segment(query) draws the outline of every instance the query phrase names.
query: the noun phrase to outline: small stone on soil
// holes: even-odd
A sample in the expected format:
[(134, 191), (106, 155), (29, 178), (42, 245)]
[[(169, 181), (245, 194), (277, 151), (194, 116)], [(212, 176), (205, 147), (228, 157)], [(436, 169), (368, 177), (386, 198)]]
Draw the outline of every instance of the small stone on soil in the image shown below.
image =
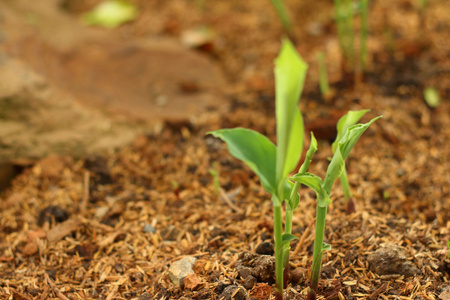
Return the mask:
[(256, 247), (255, 251), (257, 254), (266, 255), (273, 255), (274, 253), (274, 247), (273, 243), (269, 242), (262, 242)]
[(243, 285), (245, 289), (250, 290), (251, 290), (256, 283), (257, 283), (257, 279), (253, 276), (249, 275), (251, 276), (249, 276), (244, 280)]
[(222, 297), (226, 300), (245, 300), (247, 297), (247, 292), (242, 288), (235, 285), (231, 285), (227, 287), (226, 287), (220, 295), (220, 297)]
[(370, 265), (370, 269), (375, 273), (379, 275), (383, 275), (398, 274), (408, 276), (412, 276), (416, 275), (420, 273), (419, 269), (411, 262), (407, 260), (407, 254), (404, 248), (397, 245), (390, 245), (388, 244), (368, 256), (368, 260)]
[(185, 257), (181, 259), (172, 263), (169, 269), (169, 276), (171, 280), (175, 285), (180, 286), (181, 282), (184, 278), (190, 274), (194, 274), (194, 272), (192, 268), (197, 258), (193, 257)]

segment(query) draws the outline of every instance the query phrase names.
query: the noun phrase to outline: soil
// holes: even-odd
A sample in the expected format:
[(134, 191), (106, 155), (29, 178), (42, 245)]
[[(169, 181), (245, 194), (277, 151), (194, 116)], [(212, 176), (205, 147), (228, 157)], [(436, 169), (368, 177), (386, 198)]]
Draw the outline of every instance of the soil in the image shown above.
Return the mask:
[[(250, 170), (229, 155), (224, 144), (205, 133), (218, 128), (243, 126), (254, 129), (275, 140), (273, 60), (279, 51), (282, 29), (269, 1), (206, 1), (203, 9), (198, 2), (178, 0), (166, 1), (134, 0), (141, 10), (138, 19), (113, 30), (113, 34), (141, 37), (150, 36), (180, 37), (187, 30), (202, 25), (214, 28), (215, 38), (197, 50), (215, 61), (226, 76), (228, 111), (207, 110), (192, 122), (168, 122), (113, 153), (74, 159), (70, 157), (50, 156), (25, 169), (0, 198), (0, 298), (8, 299), (273, 299), (272, 212), (270, 197)], [(323, 176), (330, 156), (336, 121), (349, 109), (372, 109), (362, 121), (378, 115), (384, 115), (363, 136), (351, 154), (346, 166), (357, 212), (348, 215), (339, 183), (335, 185), (327, 218), (325, 240), (332, 248), (324, 254), (318, 297), (325, 299), (450, 299), (450, 253), (447, 247), (450, 236), (450, 95), (450, 24), (449, 20), (450, 2), (443, 0), (430, 1), (424, 12), (420, 13), (415, 1), (377, 1), (370, 4), (369, 70), (359, 82), (342, 72), (331, 1), (285, 1), (296, 21), (294, 30), (298, 50), (311, 67), (300, 104), (307, 131), (313, 130), (319, 139), (319, 148), (310, 167), (312, 173)], [(290, 281), (285, 291), (285, 299), (305, 299), (311, 263), (316, 202), (312, 191), (302, 187), (300, 205), (293, 218), (294, 234), (300, 238), (292, 242)], [(318, 51), (326, 52), (330, 81), (336, 97), (324, 101), (319, 91), (316, 58)], [(177, 285), (172, 281), (170, 267), (185, 257), (196, 257), (192, 272)], [(66, 1), (60, 6), (75, 18), (99, 1)], [(443, 101), (437, 108), (429, 108), (423, 98), (423, 89), (429, 86), (436, 87)], [(218, 173), (219, 189), (215, 187), (212, 169)]]

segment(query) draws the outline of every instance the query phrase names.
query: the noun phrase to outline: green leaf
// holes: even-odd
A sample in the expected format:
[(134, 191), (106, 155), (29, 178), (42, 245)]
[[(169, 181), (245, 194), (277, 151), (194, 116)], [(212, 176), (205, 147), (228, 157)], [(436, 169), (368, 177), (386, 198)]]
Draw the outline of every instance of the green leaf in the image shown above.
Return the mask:
[(135, 19), (137, 15), (137, 10), (136, 6), (124, 0), (112, 0), (108, 1), (104, 1), (97, 5), (93, 10), (82, 15), (82, 18), (85, 24), (90, 25), (97, 25), (102, 26), (108, 28), (114, 28), (124, 23)]
[(370, 112), (369, 108), (364, 110), (352, 111), (353, 110), (348, 111), (345, 115), (340, 118), (337, 124), (337, 136), (335, 140), (332, 145), (332, 149), (334, 153), (336, 146), (337, 148), (337, 144), (343, 136), (348, 128), (353, 125), (355, 125), (369, 110)]
[(349, 127), (346, 131), (344, 135), (341, 139), (338, 144), (338, 146), (340, 149), (343, 159), (345, 160), (356, 143), (361, 136), (368, 128), (368, 127), (378, 119), (382, 117), (383, 116), (379, 116), (364, 124), (357, 124)]
[(295, 235), (288, 233), (284, 233), (282, 236), (282, 245), (286, 245), (284, 244), (289, 243), (292, 241), (296, 239), (298, 239)]
[(305, 173), (307, 174), (297, 174), (292, 177), (289, 178), (292, 180), (298, 182), (307, 186), (314, 190), (317, 196), (318, 205), (321, 207), (326, 207), (331, 203), (331, 199), (329, 197), (329, 193), (324, 189), (322, 180), (317, 176), (310, 173)]
[(278, 185), (275, 179), (275, 175), (276, 147), (267, 137), (253, 130), (242, 128), (235, 128), (231, 129), (221, 129), (207, 133), (223, 140), (227, 144), (230, 154), (234, 157), (244, 162), (259, 177), (262, 184), (267, 191), (273, 195), (276, 194)]
[(276, 179), (281, 180), (290, 172), (295, 168), (301, 155), (303, 144), (303, 139), (304, 129), (302, 117), (299, 109), (298, 104), (303, 87), (308, 66), (299, 55), (295, 48), (289, 40), (284, 39), (280, 53), (275, 62), (276, 104), (277, 138)]
[(381, 117), (381, 115), (364, 124), (357, 124), (349, 127), (343, 136), (339, 141), (332, 159), (328, 167), (324, 181), (324, 189), (330, 194), (333, 185), (335, 181), (342, 173), (344, 169), (345, 165), (345, 160), (356, 143), (361, 136), (367, 129), (371, 124)]
[(327, 251), (331, 250), (331, 245), (324, 242), (323, 241), (322, 247), (322, 251)]
[(336, 179), (340, 177), (345, 167), (345, 161), (341, 154), (340, 147), (336, 148), (335, 152), (327, 169), (327, 170), (324, 181), (324, 188), (327, 192), (329, 194), (331, 193), (332, 187)]
[(294, 183), (288, 180), (286, 180), (284, 190), (284, 200), (286, 200), (286, 203), (292, 211), (293, 210), (298, 206), (300, 199), (300, 197), (297, 190), (293, 198), (291, 198), (291, 195), (294, 188)]

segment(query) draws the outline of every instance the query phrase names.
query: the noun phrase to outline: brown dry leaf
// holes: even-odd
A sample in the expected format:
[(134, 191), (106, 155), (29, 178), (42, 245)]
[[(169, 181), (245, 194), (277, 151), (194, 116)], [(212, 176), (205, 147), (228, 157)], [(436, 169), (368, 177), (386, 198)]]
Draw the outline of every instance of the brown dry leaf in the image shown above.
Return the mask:
[(192, 274), (188, 274), (187, 277), (185, 277), (183, 281), (184, 285), (185, 288), (193, 291), (196, 290), (198, 290), (203, 284), (202, 280), (194, 273), (190, 273)]
[(46, 237), (46, 233), (43, 229), (40, 229), (36, 230), (29, 230), (27, 233), (27, 238), (28, 242), (35, 242), (37, 238), (38, 239), (43, 239)]
[(26, 256), (30, 256), (36, 254), (38, 251), (38, 246), (36, 242), (29, 242), (23, 249), (22, 254)]
[(79, 228), (79, 226), (83, 223), (78, 219), (71, 219), (59, 224), (47, 232), (47, 240), (51, 243), (55, 243), (59, 241), (72, 232)]

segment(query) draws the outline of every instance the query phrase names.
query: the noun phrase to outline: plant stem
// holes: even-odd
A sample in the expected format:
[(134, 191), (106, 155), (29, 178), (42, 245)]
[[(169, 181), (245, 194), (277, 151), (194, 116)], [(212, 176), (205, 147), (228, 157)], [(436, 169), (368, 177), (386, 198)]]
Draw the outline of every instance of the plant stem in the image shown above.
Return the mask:
[(274, 226), (274, 231), (275, 253), (275, 266), (276, 284), (276, 288), (277, 300), (282, 299), (283, 295), (283, 256), (282, 233), (283, 230), (282, 225), (282, 211), (280, 198), (273, 196), (272, 198), (273, 204)]
[(343, 190), (345, 202), (347, 204), (352, 196), (349, 185), (347, 175), (346, 169), (345, 166), (340, 177), (341, 185)]
[(360, 68), (363, 74), (366, 69), (367, 59), (367, 48), (368, 26), (368, 0), (361, 0), (360, 3), (361, 15), (361, 19), (360, 52)]
[(328, 80), (326, 65), (324, 53), (320, 52), (318, 55), (319, 73), (319, 84), (321, 92), (323, 97), (327, 97), (328, 96), (330, 92), (330, 88)]
[(346, 39), (346, 46), (345, 44), (347, 59), (349, 64), (350, 70), (354, 71), (355, 64), (354, 59), (354, 41), (353, 18), (353, 12), (352, 1), (350, 0), (344, 0), (345, 14), (344, 20), (345, 24), (344, 34)]
[(278, 15), (287, 34), (292, 37), (292, 21), (282, 0), (271, 0), (272, 3), (275, 8)]
[(323, 207), (317, 206), (316, 219), (316, 227), (314, 245), (313, 257), (312, 272), (310, 288), (317, 294), (318, 289), (318, 285), (321, 269), (323, 248), (323, 244), (325, 228), (325, 222), (327, 211), (327, 207)]

